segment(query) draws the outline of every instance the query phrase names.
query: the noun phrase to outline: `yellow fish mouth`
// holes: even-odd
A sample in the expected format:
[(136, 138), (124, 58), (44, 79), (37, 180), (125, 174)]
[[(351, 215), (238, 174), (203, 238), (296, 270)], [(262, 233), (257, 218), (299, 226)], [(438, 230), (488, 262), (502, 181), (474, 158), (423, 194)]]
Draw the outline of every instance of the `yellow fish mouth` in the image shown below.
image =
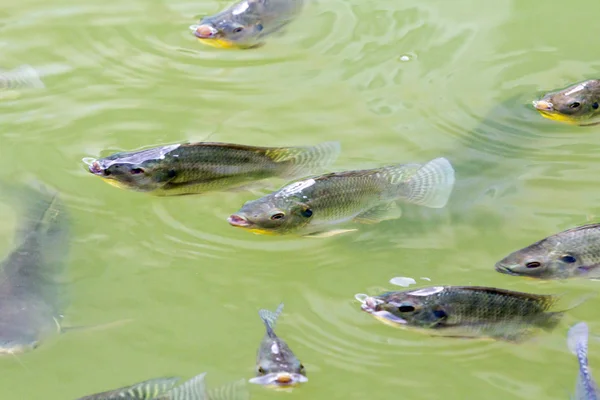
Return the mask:
[(562, 114), (553, 109), (553, 105), (551, 102), (544, 100), (539, 100), (532, 102), (535, 109), (545, 118), (556, 121), (572, 124), (577, 124), (579, 121), (575, 118)]
[(128, 187), (124, 184), (114, 179), (101, 177), (102, 180), (106, 183), (114, 187), (116, 187), (120, 189), (128, 189)]
[(233, 49), (237, 48), (241, 48), (241, 46), (239, 46), (233, 42), (224, 39), (216, 38), (197, 38), (198, 41), (205, 45), (206, 45), (217, 48)]

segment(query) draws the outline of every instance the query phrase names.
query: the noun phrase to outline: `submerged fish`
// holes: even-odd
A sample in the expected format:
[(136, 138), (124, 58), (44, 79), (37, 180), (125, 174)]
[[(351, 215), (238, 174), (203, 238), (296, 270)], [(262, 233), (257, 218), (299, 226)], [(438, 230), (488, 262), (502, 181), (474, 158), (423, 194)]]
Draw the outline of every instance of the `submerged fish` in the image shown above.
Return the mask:
[(301, 176), (313, 170), (320, 170), (331, 164), (340, 153), (340, 142), (327, 142), (314, 146), (292, 147), (260, 147), (221, 143), (202, 142), (167, 145), (138, 151), (117, 153), (101, 159), (89, 161), (89, 171), (117, 187), (164, 196), (171, 195), (194, 194), (210, 191), (226, 189), (273, 177), (291, 178)]
[(589, 368), (587, 356), (588, 350), (588, 327), (586, 323), (582, 322), (573, 326), (569, 329), (567, 342), (569, 350), (576, 355), (579, 363), (579, 371), (574, 400), (596, 400), (600, 399), (600, 392), (598, 389), (597, 385), (593, 379)]
[(265, 37), (274, 32), (279, 31), (301, 12), (304, 0), (243, 0), (215, 15), (205, 17), (196, 25), (189, 26), (200, 42), (214, 47), (229, 48), (249, 48), (261, 46)]
[(45, 86), (41, 80), (38, 73), (34, 68), (28, 65), (23, 65), (9, 71), (4, 71), (0, 70), (0, 92), (3, 91), (38, 88), (44, 88)]
[(580, 125), (594, 125), (600, 122), (596, 117), (600, 117), (600, 80), (589, 80), (584, 82), (576, 84), (562, 90), (549, 93), (545, 95), (539, 100), (533, 102), (533, 106), (539, 111), (541, 115), (548, 119)]
[(206, 390), (204, 379), (206, 373), (202, 373), (181, 384), (180, 386), (174, 387), (180, 378), (173, 377), (152, 379), (129, 386), (87, 396), (83, 397), (77, 400), (143, 400), (150, 399), (159, 400), (210, 400), (214, 399), (225, 400), (240, 400), (248, 398), (247, 390), (243, 380), (227, 384), (209, 391)]
[(438, 286), (403, 291), (387, 292), (377, 296), (365, 297), (361, 308), (383, 322), (392, 325), (420, 328), (442, 336), (475, 337), (485, 337), (508, 340), (516, 340), (534, 328), (551, 330), (560, 322), (563, 312), (550, 311), (557, 301), (557, 297), (550, 295), (542, 295), (518, 292), (488, 287), (466, 286)]
[(600, 278), (600, 224), (595, 223), (573, 228), (548, 237), (544, 239), (512, 253), (496, 263), (495, 267), (498, 272), (511, 275), (519, 275), (544, 279), (561, 279), (575, 277)]
[(44, 340), (61, 331), (60, 323), (65, 302), (61, 297), (59, 282), (64, 268), (64, 258), (68, 250), (67, 235), (68, 230), (67, 215), (56, 194), (44, 193), (28, 190), (19, 200), (30, 204), (26, 209), (27, 221), (20, 229), (16, 239), (19, 245), (0, 265), (0, 354), (17, 354), (35, 349)]
[(452, 191), (455, 179), (453, 167), (446, 158), (437, 158), (423, 165), (417, 164), (396, 165), (373, 169), (332, 173), (292, 183), (275, 192), (256, 200), (245, 203), (239, 211), (229, 217), (228, 222), (233, 226), (243, 228), (258, 233), (269, 234), (301, 233), (316, 236), (328, 236), (342, 231), (336, 230), (327, 232), (329, 226), (349, 221), (365, 223), (376, 223), (381, 221), (400, 217), (401, 212), (397, 200), (433, 208), (441, 208), (445, 206)]
[(274, 329), (277, 320), (283, 309), (283, 303), (281, 303), (275, 312), (263, 309), (259, 310), (259, 315), (263, 322), (266, 328), (266, 333), (262, 340), (258, 351), (257, 360), (257, 377), (250, 379), (248, 382), (267, 386), (282, 387), (294, 386), (308, 381), (304, 367), (294, 354), (287, 344), (275, 334)]

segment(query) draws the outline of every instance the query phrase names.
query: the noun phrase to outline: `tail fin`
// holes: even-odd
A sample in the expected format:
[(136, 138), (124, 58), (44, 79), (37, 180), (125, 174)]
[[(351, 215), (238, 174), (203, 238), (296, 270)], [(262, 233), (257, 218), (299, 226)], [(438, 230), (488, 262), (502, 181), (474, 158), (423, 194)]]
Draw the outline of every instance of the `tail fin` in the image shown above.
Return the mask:
[(282, 312), (284, 305), (285, 304), (281, 303), (274, 312), (264, 309), (259, 310), (259, 316), (263, 321), (266, 327), (269, 336), (274, 336), (274, 330), (276, 322), (278, 318)]
[(162, 398), (172, 400), (206, 400), (207, 398), (206, 389), (204, 380), (206, 373), (202, 373), (186, 381), (182, 384), (171, 389), (159, 398)]
[(250, 397), (249, 392), (246, 386), (246, 380), (242, 379), (234, 382), (228, 383), (219, 387), (209, 390), (208, 396), (208, 400), (248, 400)]
[(432, 208), (443, 208), (447, 203), (454, 187), (455, 179), (455, 173), (453, 168), (449, 161), (445, 158), (437, 158), (422, 166), (408, 180), (404, 182), (403, 191), (408, 202)]
[(5, 84), (7, 89), (39, 88), (37, 89), (45, 88), (44, 84), (41, 80), (39, 75), (35, 69), (29, 65), (22, 65), (10, 71), (4, 73)]
[(296, 178), (305, 176), (320, 172), (332, 164), (337, 158), (341, 151), (341, 147), (340, 143), (336, 141), (326, 142), (313, 146), (295, 147), (281, 148), (268, 150), (266, 154), (275, 162), (285, 164), (286, 168), (281, 173), (282, 177), (289, 178)]
[(180, 378), (175, 377), (171, 377), (169, 378), (159, 378), (147, 380), (133, 385), (82, 397), (78, 400), (100, 400), (110, 398), (155, 398), (164, 393), (175, 385)]
[(577, 354), (579, 348), (583, 348), (587, 352), (589, 328), (585, 322), (580, 322), (569, 329), (567, 337), (567, 344), (569, 349), (573, 354)]

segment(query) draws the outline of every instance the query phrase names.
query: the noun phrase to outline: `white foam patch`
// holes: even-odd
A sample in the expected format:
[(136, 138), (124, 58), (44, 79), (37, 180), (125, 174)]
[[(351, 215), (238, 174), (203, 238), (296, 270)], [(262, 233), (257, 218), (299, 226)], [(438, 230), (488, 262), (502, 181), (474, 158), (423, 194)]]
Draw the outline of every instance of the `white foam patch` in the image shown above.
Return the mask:
[(427, 296), (438, 293), (444, 290), (444, 286), (434, 286), (436, 287), (431, 287), (418, 290), (414, 291), (415, 292), (410, 292), (410, 295), (419, 296)]
[(197, 24), (193, 24), (195, 25), (190, 25), (189, 28), (190, 30), (195, 32), (198, 28), (199, 27), (201, 26)]
[(411, 285), (412, 284), (416, 284), (416, 283), (415, 279), (408, 277), (395, 277), (388, 281), (392, 284), (403, 287), (407, 287)]
[(235, 7), (232, 11), (233, 16), (234, 15), (238, 15), (246, 11), (249, 7), (249, 5), (247, 1), (246, 1), (242, 3), (241, 3)]
[(98, 160), (92, 157), (85, 157), (82, 160), (86, 165), (90, 166), (95, 162)]
[(359, 293), (360, 294), (355, 294), (355, 299), (361, 303), (364, 304), (369, 296), (365, 294)]

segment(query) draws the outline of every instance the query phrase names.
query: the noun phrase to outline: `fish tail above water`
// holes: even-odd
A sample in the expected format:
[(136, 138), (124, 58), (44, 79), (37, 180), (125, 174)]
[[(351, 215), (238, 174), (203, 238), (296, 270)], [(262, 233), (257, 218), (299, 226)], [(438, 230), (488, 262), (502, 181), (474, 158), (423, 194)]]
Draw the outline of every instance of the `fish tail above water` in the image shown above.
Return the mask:
[(326, 168), (336, 160), (341, 151), (341, 146), (339, 142), (333, 141), (319, 144), (314, 146), (295, 147), (271, 149), (266, 152), (267, 156), (277, 163), (283, 163), (287, 165), (282, 175), (287, 178), (302, 177)]
[(22, 65), (10, 71), (0, 72), (0, 89), (4, 89), (8, 90), (28, 88), (45, 88), (44, 82), (43, 84), (38, 73), (34, 68), (29, 65)]
[(579, 372), (577, 381), (575, 399), (580, 400), (595, 400), (600, 398), (600, 392), (596, 384), (593, 379), (589, 368), (587, 355), (588, 351), (588, 340), (589, 330), (587, 325), (585, 322), (581, 322), (569, 328), (567, 340), (567, 345), (570, 351), (577, 356), (579, 364)]
[(229, 383), (207, 391), (206, 386), (204, 381), (206, 373), (202, 373), (190, 379), (179, 386), (173, 388), (159, 397), (159, 399), (168, 400), (244, 400), (250, 398), (246, 388), (244, 380)]
[(402, 183), (401, 188), (402, 195), (408, 202), (432, 208), (443, 208), (447, 203), (454, 187), (455, 179), (455, 170), (446, 158), (437, 158), (425, 164), (420, 168), (407, 180)]
[(282, 312), (284, 305), (285, 304), (281, 303), (274, 312), (264, 309), (259, 310), (259, 316), (263, 321), (266, 327), (269, 337), (274, 337), (274, 330), (276, 322), (278, 318)]

